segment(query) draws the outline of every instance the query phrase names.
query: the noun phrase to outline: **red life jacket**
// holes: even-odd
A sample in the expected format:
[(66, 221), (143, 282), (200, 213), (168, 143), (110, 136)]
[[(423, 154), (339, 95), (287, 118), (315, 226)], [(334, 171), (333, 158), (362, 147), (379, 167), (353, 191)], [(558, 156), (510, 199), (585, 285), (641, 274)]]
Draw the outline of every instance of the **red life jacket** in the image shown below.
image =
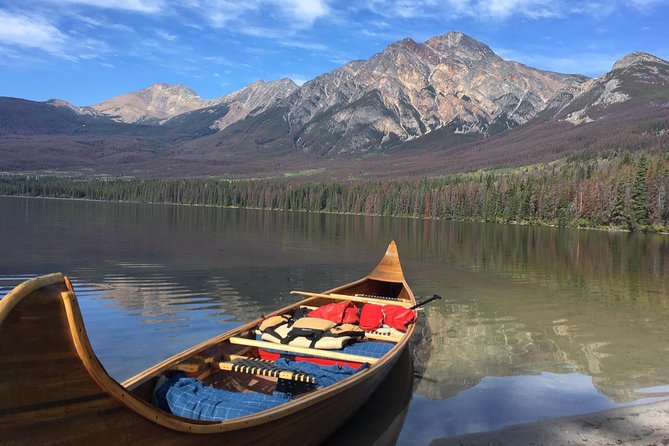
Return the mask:
[(407, 325), (415, 320), (415, 314), (414, 310), (404, 307), (396, 305), (386, 305), (382, 307), (384, 315), (384, 323), (389, 326), (398, 330), (406, 331)]
[(407, 325), (415, 320), (415, 312), (408, 308), (396, 305), (384, 305), (384, 306), (366, 303), (362, 308), (360, 318), (360, 328), (369, 331), (375, 330), (385, 324), (400, 331), (406, 331)]
[(380, 327), (383, 323), (383, 306), (379, 305), (372, 304), (366, 303), (362, 308), (360, 316), (360, 320), (359, 327), (366, 331), (371, 331), (375, 330)]
[(336, 323), (347, 323), (354, 324), (358, 322), (358, 310), (356, 306), (350, 302), (344, 300), (343, 302), (331, 303), (312, 311), (307, 314), (308, 317), (314, 317), (329, 320)]

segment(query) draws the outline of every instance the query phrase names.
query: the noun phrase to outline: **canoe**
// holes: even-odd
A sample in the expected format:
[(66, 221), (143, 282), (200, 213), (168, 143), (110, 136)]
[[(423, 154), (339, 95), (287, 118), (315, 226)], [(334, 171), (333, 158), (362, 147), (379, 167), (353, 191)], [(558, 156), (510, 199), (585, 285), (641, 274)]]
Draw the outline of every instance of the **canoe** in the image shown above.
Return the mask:
[[(0, 300), (0, 437), (3, 445), (54, 444), (137, 445), (264, 444), (319, 444), (337, 430), (370, 396), (391, 370), (414, 332), (414, 323), (408, 323), (406, 330), (366, 332), (349, 347), (364, 347), (370, 352), (383, 345), (386, 349), (379, 355), (333, 350), (273, 343), (259, 338), (258, 330), (262, 323), (273, 316), (292, 314), (305, 307), (309, 311), (337, 302), (350, 302), (358, 309), (369, 304), (409, 308), (417, 303), (404, 277), (395, 243), (391, 242), (378, 265), (362, 279), (318, 293), (295, 291), (296, 295), (308, 295), (303, 300), (270, 313), (182, 352), (121, 383), (109, 376), (90, 345), (74, 289), (69, 279), (60, 273), (37, 277), (21, 284)], [(270, 390), (284, 397), (281, 403), (257, 412), (224, 419), (206, 420), (177, 415), (158, 398), (167, 384), (178, 379), (178, 383), (187, 381), (206, 390), (242, 398), (264, 397)], [(321, 365), (328, 362), (358, 366), (358, 370), (338, 381), (324, 385), (311, 384), (310, 374), (278, 367), (277, 356), (289, 363), (345, 370), (347, 366)], [(280, 386), (291, 388), (288, 384), (300, 389), (290, 393), (277, 393)], [(262, 367), (239, 365), (239, 361), (257, 361)], [(170, 387), (167, 396), (178, 388)]]

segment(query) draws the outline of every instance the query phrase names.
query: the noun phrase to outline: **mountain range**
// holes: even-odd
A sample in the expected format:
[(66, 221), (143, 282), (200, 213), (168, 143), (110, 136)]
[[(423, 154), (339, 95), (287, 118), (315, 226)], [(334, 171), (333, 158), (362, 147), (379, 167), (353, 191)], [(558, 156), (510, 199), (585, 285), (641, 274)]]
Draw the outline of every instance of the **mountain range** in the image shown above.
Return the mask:
[(323, 176), (352, 177), (438, 174), (523, 165), (574, 155), (593, 155), (609, 150), (665, 148), (669, 138), (669, 62), (646, 53), (632, 53), (617, 61), (609, 72), (597, 78), (543, 71), (501, 58), (486, 45), (462, 33), (453, 32), (418, 43), (408, 38), (392, 44), (366, 60), (352, 61), (299, 86), (290, 80), (260, 81), (216, 99), (204, 99), (183, 85), (159, 84), (88, 106), (77, 106), (58, 99), (40, 103), (16, 98), (0, 98), (0, 154), (4, 171), (36, 171), (49, 169), (143, 176), (199, 176), (256, 177), (307, 174)]

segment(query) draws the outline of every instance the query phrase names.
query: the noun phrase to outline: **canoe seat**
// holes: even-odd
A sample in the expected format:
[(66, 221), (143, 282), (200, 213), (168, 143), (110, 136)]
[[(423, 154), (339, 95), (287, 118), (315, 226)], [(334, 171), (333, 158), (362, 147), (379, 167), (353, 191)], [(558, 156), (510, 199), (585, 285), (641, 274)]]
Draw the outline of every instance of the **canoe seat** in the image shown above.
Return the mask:
[(311, 384), (316, 384), (315, 378), (307, 374), (279, 368), (271, 361), (254, 358), (244, 357), (239, 357), (230, 361), (218, 363), (219, 369), (229, 371), (264, 376), (272, 377)]

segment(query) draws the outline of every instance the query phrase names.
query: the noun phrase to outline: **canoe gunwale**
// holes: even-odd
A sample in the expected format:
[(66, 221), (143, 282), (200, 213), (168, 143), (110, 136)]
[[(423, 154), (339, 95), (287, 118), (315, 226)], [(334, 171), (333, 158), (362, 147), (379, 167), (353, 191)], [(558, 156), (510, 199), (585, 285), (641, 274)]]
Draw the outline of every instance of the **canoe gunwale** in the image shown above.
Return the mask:
[(23, 282), (17, 286), (1, 299), (0, 300), (0, 326), (15, 306), (24, 298), (33, 292), (48, 286), (64, 282), (67, 284), (70, 283), (62, 273), (52, 273), (50, 274), (36, 277)]

